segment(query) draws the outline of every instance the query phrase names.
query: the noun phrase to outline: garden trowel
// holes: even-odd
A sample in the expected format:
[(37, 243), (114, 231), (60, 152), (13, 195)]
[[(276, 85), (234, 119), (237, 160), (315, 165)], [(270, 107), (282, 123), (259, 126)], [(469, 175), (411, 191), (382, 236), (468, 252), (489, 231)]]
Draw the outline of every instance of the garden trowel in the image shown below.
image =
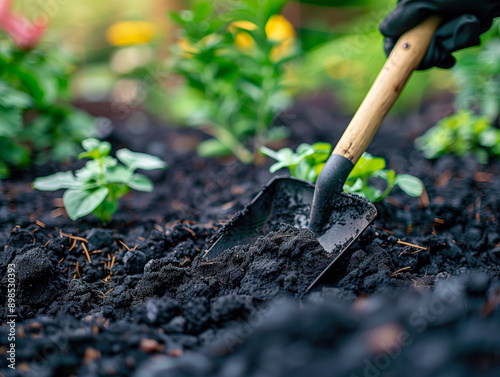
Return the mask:
[(437, 16), (433, 16), (401, 36), (367, 95), (322, 170), (315, 185), (299, 179), (278, 177), (271, 180), (250, 203), (219, 230), (210, 247), (205, 253), (204, 258), (212, 259), (233, 246), (252, 243), (258, 237), (278, 228), (280, 223), (287, 223), (299, 227), (307, 227), (315, 233), (324, 249), (332, 255), (332, 262), (310, 285), (308, 289), (325, 284), (334, 284), (345, 275), (345, 265), (348, 260), (344, 252), (373, 221), (377, 213), (374, 205), (363, 197), (344, 193), (343, 186), (350, 172), (373, 138), (385, 116), (395, 102), (412, 72), (417, 68), (424, 56), (441, 19)]

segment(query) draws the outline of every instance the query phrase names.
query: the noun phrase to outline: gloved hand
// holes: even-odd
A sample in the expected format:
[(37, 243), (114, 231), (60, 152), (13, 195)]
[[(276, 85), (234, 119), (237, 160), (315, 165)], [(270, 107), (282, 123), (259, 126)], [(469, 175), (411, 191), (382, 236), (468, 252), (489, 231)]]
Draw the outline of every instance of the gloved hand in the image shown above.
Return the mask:
[(455, 64), (455, 60), (451, 53), (464, 48), (480, 44), (479, 36), (490, 28), (494, 17), (500, 16), (500, 0), (398, 0), (397, 6), (380, 25), (380, 30), (386, 38), (384, 47), (387, 55), (391, 52), (398, 38), (404, 33), (434, 14), (441, 15), (443, 19), (431, 42), (430, 46), (418, 69), (426, 69), (436, 66), (442, 68), (450, 68)]

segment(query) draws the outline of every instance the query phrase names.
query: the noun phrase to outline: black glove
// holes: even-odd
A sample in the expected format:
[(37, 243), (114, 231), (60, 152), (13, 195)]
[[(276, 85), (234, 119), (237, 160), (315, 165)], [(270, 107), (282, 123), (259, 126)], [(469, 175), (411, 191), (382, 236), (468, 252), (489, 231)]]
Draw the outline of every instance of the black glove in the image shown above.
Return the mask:
[(451, 53), (464, 48), (480, 44), (479, 36), (490, 28), (494, 17), (500, 16), (500, 0), (399, 0), (397, 6), (380, 25), (380, 30), (386, 38), (384, 47), (387, 55), (391, 52), (398, 38), (404, 33), (434, 14), (441, 15), (443, 19), (431, 42), (430, 46), (418, 69), (426, 69), (436, 66), (442, 68), (450, 68), (455, 64), (455, 60)]

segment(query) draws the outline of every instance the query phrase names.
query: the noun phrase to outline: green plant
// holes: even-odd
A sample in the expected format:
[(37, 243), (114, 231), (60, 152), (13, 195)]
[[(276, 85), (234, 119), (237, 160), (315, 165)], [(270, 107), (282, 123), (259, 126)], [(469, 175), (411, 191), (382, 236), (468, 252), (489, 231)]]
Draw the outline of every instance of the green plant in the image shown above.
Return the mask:
[[(254, 158), (254, 150), (270, 139), (283, 137), (282, 131), (277, 134), (270, 129), (273, 119), (278, 111), (290, 104), (291, 96), (286, 80), (286, 63), (295, 57), (295, 32), (290, 23), (282, 16), (278, 14), (285, 2), (284, 0), (242, 0), (217, 11), (212, 3), (207, 1), (200, 2), (190, 10), (172, 14), (172, 19), (180, 25), (182, 33), (177, 45), (177, 58), (173, 65), (173, 69), (186, 79), (186, 85), (172, 107), (177, 111), (184, 109), (183, 118), (188, 124), (205, 127), (206, 132), (215, 137), (200, 144), (198, 150), (202, 156), (215, 156), (233, 153), (243, 162), (250, 163)], [(177, 106), (182, 99), (184, 106)]]
[[(349, 175), (345, 183), (343, 188), (346, 193), (353, 193), (364, 197), (373, 202), (377, 202), (387, 197), (394, 187), (397, 186), (407, 194), (414, 197), (418, 197), (422, 195), (423, 189), (423, 183), (417, 178), (407, 174), (403, 174), (397, 175), (392, 169), (385, 169), (386, 165), (385, 159), (373, 156), (368, 153), (364, 153), (358, 161)], [(274, 151), (266, 147), (261, 147), (261, 153), (279, 161), (270, 167), (270, 172), (273, 173), (282, 168), (288, 168), (292, 176), (310, 181), (314, 183), (317, 179), (320, 173), (332, 151), (332, 146), (327, 143), (316, 143), (312, 145), (300, 144), (295, 153), (289, 148), (284, 148), (278, 151)], [(385, 189), (382, 190), (373, 185), (371, 181), (378, 178), (385, 182)]]
[(497, 20), (489, 31), (482, 38), (482, 43), (481, 47), (471, 49), (467, 49), (459, 53), (457, 57), (457, 63), (451, 72), (456, 81), (459, 89), (456, 94), (455, 105), (456, 109), (474, 109), (479, 110), (480, 114), (488, 117), (493, 124), (498, 124), (500, 115), (500, 21)]
[(482, 36), (482, 45), (476, 48), (463, 50), (457, 53), (457, 64), (451, 71), (458, 87), (456, 92), (455, 103), (456, 113), (442, 119), (437, 124), (416, 140), (415, 145), (427, 159), (434, 159), (444, 154), (450, 154), (458, 156), (472, 155), (481, 163), (486, 164), (491, 156), (500, 156), (500, 130), (493, 125), (499, 125), (500, 110), (500, 23), (497, 19), (489, 31)]
[(72, 61), (68, 54), (61, 49), (32, 48), (27, 50), (19, 48), (11, 41), (0, 36), (0, 178), (8, 178), (11, 167), (24, 167), (33, 162), (43, 163), (51, 159), (61, 161), (77, 155), (81, 140), (93, 136), (96, 123), (95, 119), (83, 112), (75, 109), (70, 103), (71, 99), (68, 93), (68, 87)]
[(442, 119), (422, 136), (416, 140), (416, 145), (426, 158), (430, 159), (434, 159), (444, 154), (453, 154), (459, 156), (464, 156), (468, 154), (474, 155), (480, 163), (487, 163), (490, 156), (500, 156), (500, 130), (491, 126), (490, 121), (488, 117), (475, 115), (469, 110), (460, 110), (457, 113)]
[[(372, 202), (376, 202), (381, 200), (388, 196), (394, 187), (398, 187), (409, 196), (416, 197), (420, 197), (423, 192), (423, 183), (417, 178), (411, 175), (405, 174), (396, 174), (394, 170), (390, 169), (385, 169), (386, 165), (385, 159), (373, 156), (368, 153), (364, 153), (358, 161), (349, 175), (344, 186), (344, 191), (348, 193), (354, 193), (365, 197)], [(370, 184), (370, 180), (375, 178), (382, 179), (386, 185), (385, 189), (381, 190)]]
[[(379, 24), (395, 6), (395, 0), (357, 1), (356, 12), (346, 12), (346, 6), (353, 7), (353, 1), (325, 1), (332, 9), (324, 14), (337, 14), (339, 22), (323, 22), (318, 22), (321, 15), (308, 19), (307, 14), (301, 22), (301, 44), (306, 53), (294, 68), (300, 78), (297, 91), (301, 92), (316, 92), (321, 89), (327, 89), (334, 95), (334, 104), (338, 112), (351, 115), (356, 111), (385, 63), (387, 58), (383, 48), (384, 37), (379, 30)], [(410, 79), (390, 112), (404, 114), (416, 111), (426, 96), (453, 85), (453, 81), (449, 79), (451, 75), (448, 70), (429, 70), (416, 73), (417, 78)], [(317, 35), (317, 43), (311, 44), (312, 35)]]
[(149, 192), (153, 190), (153, 183), (149, 178), (134, 171), (138, 169), (149, 170), (167, 168), (167, 164), (156, 157), (141, 153), (136, 153), (126, 149), (121, 149), (116, 152), (117, 159), (110, 156), (111, 146), (108, 142), (102, 142), (91, 137), (81, 142), (85, 152), (79, 154), (79, 159), (86, 158), (90, 159), (84, 167), (74, 172), (61, 172), (45, 177), (41, 177), (34, 180), (33, 185), (35, 189), (46, 191), (55, 191), (61, 189), (67, 189), (63, 196), (63, 202), (68, 215), (73, 221), (92, 213), (104, 223), (108, 223), (118, 207), (118, 200), (131, 189), (139, 191)]
[(22, 109), (30, 107), (32, 103), (32, 98), (28, 95), (9, 86), (5, 81), (0, 78), (0, 171), (0, 178), (4, 178), (9, 176), (10, 172), (9, 166), (24, 166), (28, 165), (30, 160), (29, 155), (29, 151), (24, 147), (15, 141), (22, 132)]
[(278, 161), (270, 167), (270, 172), (273, 173), (285, 167), (289, 169), (291, 175), (295, 177), (313, 182), (316, 182), (318, 176), (329, 157), (332, 151), (332, 144), (319, 142), (311, 145), (305, 143), (298, 146), (295, 153), (291, 148), (283, 148), (279, 151), (275, 151), (269, 148), (264, 146), (259, 149), (261, 153)]

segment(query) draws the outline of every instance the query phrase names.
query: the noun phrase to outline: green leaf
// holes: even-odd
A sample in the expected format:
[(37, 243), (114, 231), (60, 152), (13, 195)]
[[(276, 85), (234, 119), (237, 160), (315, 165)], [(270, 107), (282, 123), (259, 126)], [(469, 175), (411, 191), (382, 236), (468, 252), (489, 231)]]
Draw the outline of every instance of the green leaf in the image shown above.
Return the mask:
[(45, 191), (55, 191), (60, 189), (77, 188), (80, 184), (76, 179), (72, 172), (60, 172), (49, 176), (36, 178), (33, 182), (33, 187), (38, 190)]
[(79, 181), (86, 181), (95, 180), (95, 181), (99, 180), (100, 175), (101, 171), (98, 161), (93, 160), (88, 162), (87, 162), (85, 166), (74, 173)]
[(305, 157), (313, 154), (314, 152), (315, 154), (315, 149), (311, 145), (304, 143), (298, 146), (295, 153), (295, 159), (300, 159), (303, 157)]
[(0, 159), (0, 179), (4, 179), (9, 177), (10, 175), (10, 170), (8, 166)]
[(15, 109), (13, 108), (9, 109), (5, 109), (0, 106), (0, 136), (4, 136), (10, 138), (15, 137), (21, 131), (22, 127), (22, 114), (20, 109)]
[(16, 143), (14, 140), (0, 137), (0, 159), (3, 159), (4, 162), (17, 167), (24, 167), (29, 165), (30, 161), (30, 154), (26, 147), (23, 146)]
[(63, 200), (69, 219), (76, 220), (93, 212), (105, 199), (109, 191), (107, 187), (101, 187), (94, 190), (89, 190), (71, 189), (66, 191), (63, 196)]
[(357, 194), (363, 196), (367, 199), (372, 202), (376, 202), (382, 200), (383, 198), (379, 190), (371, 186), (367, 186), (361, 192), (357, 192)]
[(279, 153), (265, 146), (261, 146), (259, 150), (260, 153), (267, 156), (272, 158), (276, 160), (279, 160)]
[(482, 132), (479, 136), (479, 143), (483, 146), (488, 147), (492, 147), (498, 143), (499, 143), (500, 139), (500, 131), (492, 128), (490, 128)]
[(387, 170), (380, 170), (375, 172), (370, 176), (374, 178), (379, 178), (384, 180), (390, 185), (394, 185), (395, 183), (396, 175), (394, 170), (391, 169)]
[(23, 91), (29, 92), (36, 105), (43, 107), (44, 105), (43, 98), (44, 100), (44, 92), (42, 87), (43, 85), (39, 83), (38, 79), (34, 74), (23, 68), (16, 66), (12, 73), (16, 75), (20, 82), (23, 88)]
[(87, 158), (96, 159), (108, 156), (111, 150), (111, 143), (104, 141), (104, 142), (94, 138), (89, 138), (82, 141), (82, 145), (86, 152), (83, 152), (78, 155), (79, 159)]
[(97, 149), (99, 145), (100, 141), (98, 139), (94, 138), (89, 138), (82, 141), (82, 145), (83, 149), (87, 152), (91, 152)]
[(332, 146), (330, 143), (322, 142), (317, 142), (312, 145), (312, 146), (316, 152), (326, 153), (330, 154), (332, 151)]
[(359, 178), (357, 179), (351, 183), (352, 182), (346, 182), (346, 183), (343, 188), (345, 192), (349, 193), (362, 192), (364, 185), (364, 184), (361, 178)]
[(205, 1), (202, 1), (194, 6), (193, 8), (194, 14), (194, 21), (199, 22), (206, 19), (212, 12), (212, 6), (209, 2)]
[(32, 71), (30, 72), (34, 77), (38, 84), (41, 90), (43, 103), (45, 105), (51, 106), (56, 102), (59, 90), (58, 83), (58, 78), (52, 74), (49, 69), (42, 66), (38, 66), (36, 71)]
[(374, 157), (370, 154), (365, 152), (360, 158), (349, 175), (348, 179), (354, 179), (360, 177), (364, 177), (369, 178), (374, 172), (385, 168), (385, 159), (378, 157)]
[(104, 224), (106, 224), (110, 221), (113, 214), (117, 212), (118, 206), (118, 201), (116, 200), (111, 200), (108, 198), (102, 202), (92, 213), (95, 216)]
[(9, 84), (4, 81), (0, 81), (0, 106), (7, 108), (11, 107), (21, 109), (25, 109), (29, 108), (33, 106), (33, 101), (31, 97), (27, 94), (13, 88), (9, 86)]
[(383, 199), (388, 196), (393, 189), (396, 183), (396, 174), (394, 170), (390, 169), (388, 170), (382, 170), (375, 172), (371, 175), (371, 178), (378, 178), (382, 179), (386, 182), (386, 186), (385, 190), (381, 193), (378, 189), (376, 195), (376, 200), (374, 201), (378, 201)]
[(169, 166), (163, 161), (156, 156), (152, 156), (148, 154), (132, 152), (127, 149), (119, 149), (116, 154), (117, 158), (131, 170), (133, 171), (137, 169), (149, 170), (160, 169), (165, 169)]
[(170, 18), (180, 25), (184, 25), (189, 21), (185, 21), (177, 12), (173, 12), (169, 14)]
[(274, 173), (283, 168), (289, 168), (289, 170), (292, 170), (290, 165), (286, 162), (283, 161), (279, 162), (278, 162), (270, 166), (270, 172), (274, 174)]
[(403, 190), (407, 194), (414, 197), (419, 197), (422, 195), (424, 186), (421, 180), (413, 176), (405, 174), (401, 174), (396, 177), (395, 184)]
[(127, 184), (129, 187), (133, 189), (138, 191), (149, 192), (153, 191), (153, 183), (148, 177), (141, 174), (134, 174), (131, 178)]
[(315, 171), (312, 166), (308, 164), (307, 160), (302, 160), (296, 167), (293, 175), (298, 178), (311, 181), (311, 182), (315, 182), (316, 178), (315, 175)]
[(95, 138), (89, 138), (82, 141), (82, 147), (83, 147), (85, 151), (90, 152), (98, 148), (101, 141)]
[(105, 175), (106, 179), (107, 182), (112, 183), (122, 183), (127, 184), (130, 180), (132, 177), (132, 171), (124, 166), (122, 165), (116, 165), (116, 166), (107, 170)]
[(370, 176), (375, 172), (381, 170), (385, 168), (386, 164), (384, 159), (380, 157), (373, 157), (369, 159), (366, 159), (365, 163), (360, 166), (360, 168), (362, 175), (366, 176)]
[(277, 158), (276, 160), (283, 163), (287, 166), (294, 164), (294, 160), (293, 160), (295, 155), (292, 149), (288, 148), (283, 148), (276, 152), (277, 154)]

